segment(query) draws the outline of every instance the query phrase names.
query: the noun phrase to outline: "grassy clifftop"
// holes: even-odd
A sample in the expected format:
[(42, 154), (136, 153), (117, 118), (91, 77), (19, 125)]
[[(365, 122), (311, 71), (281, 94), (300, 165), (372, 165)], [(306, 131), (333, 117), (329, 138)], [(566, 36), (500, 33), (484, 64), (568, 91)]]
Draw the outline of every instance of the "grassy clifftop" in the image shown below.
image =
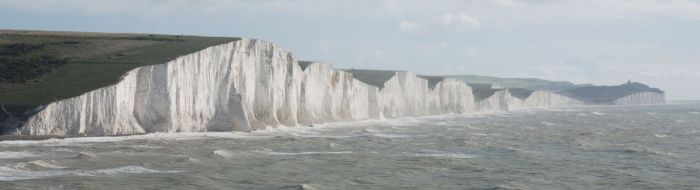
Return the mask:
[(177, 57), (198, 51), (211, 46), (238, 40), (238, 38), (143, 34), (84, 33), (80, 32), (10, 31), (6, 30), (0, 30), (0, 104), (11, 105), (36, 105), (48, 103), (57, 100), (77, 96), (86, 92), (118, 82), (123, 74), (132, 69), (140, 66), (164, 63)]

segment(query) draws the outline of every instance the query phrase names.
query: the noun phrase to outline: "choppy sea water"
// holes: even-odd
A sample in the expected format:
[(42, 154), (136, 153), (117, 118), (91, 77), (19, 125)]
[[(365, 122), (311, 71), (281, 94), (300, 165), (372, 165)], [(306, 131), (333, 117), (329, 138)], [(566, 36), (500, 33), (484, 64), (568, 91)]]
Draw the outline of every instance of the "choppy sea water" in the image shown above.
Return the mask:
[(400, 189), (700, 189), (700, 104), (685, 105), (587, 107), (544, 110), (524, 110), (506, 113), (454, 115), (329, 124), (308, 128), (284, 128), (252, 133), (216, 133), (156, 134), (122, 137), (100, 137), (0, 142), (0, 189)]

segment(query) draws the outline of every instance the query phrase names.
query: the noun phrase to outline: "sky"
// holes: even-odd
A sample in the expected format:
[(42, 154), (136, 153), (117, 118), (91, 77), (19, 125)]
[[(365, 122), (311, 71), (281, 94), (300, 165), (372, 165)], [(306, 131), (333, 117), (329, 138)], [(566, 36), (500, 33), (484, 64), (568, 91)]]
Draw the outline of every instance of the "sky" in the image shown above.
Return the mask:
[(108, 0), (0, 0), (0, 29), (154, 33), (257, 38), (272, 42), (291, 52), (300, 60), (311, 60), (331, 63), (337, 68), (354, 68), (404, 70), (426, 75), (471, 74), (504, 77), (529, 77), (572, 82), (579, 84), (618, 85), (630, 79), (663, 89), (670, 100), (700, 100), (700, 0)]

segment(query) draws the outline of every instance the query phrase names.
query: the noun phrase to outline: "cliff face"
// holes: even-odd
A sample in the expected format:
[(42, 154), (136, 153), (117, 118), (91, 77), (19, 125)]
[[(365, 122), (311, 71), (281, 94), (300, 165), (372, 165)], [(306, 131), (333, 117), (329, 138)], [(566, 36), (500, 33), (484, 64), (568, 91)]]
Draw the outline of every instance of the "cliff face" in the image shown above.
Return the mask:
[(525, 97), (521, 97), (515, 96), (509, 90), (507, 96), (506, 94), (506, 99), (510, 108), (534, 108), (561, 107), (576, 106), (580, 106), (584, 105), (584, 102), (569, 97), (554, 93), (553, 92), (537, 90), (532, 92), (529, 96)]
[[(304, 125), (310, 125), (314, 123), (320, 123), (336, 121), (350, 121), (357, 120), (376, 119), (380, 118), (379, 109), (377, 99), (378, 87), (368, 85), (352, 77), (352, 74), (342, 71), (333, 69), (329, 64), (321, 63), (310, 63), (305, 69), (301, 79), (294, 79), (300, 82), (299, 96), (299, 100), (293, 99), (289, 101), (298, 101), (300, 106), (296, 112), (298, 123)], [(286, 126), (293, 126), (297, 123), (287, 123)]]
[[(250, 122), (246, 122), (249, 115), (241, 114), (244, 108), (253, 109), (250, 103), (246, 105), (238, 90), (248, 88), (257, 81), (264, 83), (279, 77), (278, 75), (267, 75), (256, 80), (256, 70), (263, 72), (276, 72), (271, 68), (259, 68), (274, 65), (283, 65), (287, 58), (285, 54), (265, 50), (274, 48), (270, 45), (254, 45), (241, 41), (217, 46), (190, 55), (181, 57), (166, 64), (141, 67), (128, 72), (118, 84), (95, 90), (80, 96), (52, 103), (48, 105), (41, 111), (27, 120), (26, 124), (15, 132), (15, 134), (32, 135), (122, 135), (155, 132), (165, 132), (214, 131), (235, 129), (242, 130), (252, 130)], [(261, 65), (245, 64), (240, 65), (230, 64), (234, 61), (239, 62), (251, 62), (265, 60), (268, 64)], [(262, 90), (254, 91), (248, 93), (266, 93)]]
[[(237, 41), (208, 48), (199, 52), (184, 56), (164, 64), (140, 67), (125, 74), (119, 83), (89, 92), (80, 96), (51, 103), (19, 122), (13, 114), (3, 110), (3, 134), (26, 135), (89, 136), (124, 135), (159, 132), (253, 131), (276, 126), (308, 126), (318, 123), (417, 116), (485, 111), (506, 111), (511, 107), (554, 107), (583, 105), (584, 102), (546, 91), (521, 92), (514, 95), (506, 89), (489, 85), (476, 85), (472, 87), (459, 80), (451, 78), (436, 79), (407, 72), (356, 70), (338, 70), (325, 63), (305, 62), (300, 63), (288, 52), (270, 43), (257, 40), (242, 39)], [(633, 94), (618, 100), (615, 104), (635, 104), (647, 102), (663, 102), (663, 94)]]
[(490, 112), (503, 111), (508, 111), (509, 107), (508, 102), (506, 98), (506, 91), (502, 89), (498, 90), (497, 90), (491, 95), (486, 98), (476, 102), (476, 109), (480, 111)]
[(9, 133), (17, 135), (57, 135), (61, 136), (76, 135), (124, 135), (157, 132), (249, 131), (282, 125), (291, 126), (337, 121), (347, 121), (451, 113), (463, 113), (476, 110), (470, 86), (449, 78), (430, 88), (427, 80), (408, 72), (398, 72), (384, 84), (382, 89), (362, 82), (352, 77), (351, 73), (333, 69), (328, 64), (311, 63), (302, 68), (290, 53), (270, 43), (254, 40), (243, 39), (238, 41), (208, 48), (202, 51), (176, 59), (165, 64), (141, 67), (128, 72), (118, 84), (95, 90), (80, 96), (52, 103), (28, 119), (25, 125)]
[(664, 104), (666, 103), (665, 98), (665, 94), (662, 92), (641, 92), (643, 93), (639, 93), (626, 96), (623, 97), (615, 100), (610, 104), (614, 105), (643, 105), (660, 104)]
[(472, 89), (463, 83), (453, 79), (447, 79), (440, 82), (433, 88), (430, 87), (429, 81), (414, 74), (409, 72), (397, 72), (395, 76), (385, 82), (384, 88), (379, 91), (378, 97), (380, 110), (381, 115), (386, 118), (442, 114), (449, 113), (463, 113), (473, 111), (474, 99), (471, 93)]

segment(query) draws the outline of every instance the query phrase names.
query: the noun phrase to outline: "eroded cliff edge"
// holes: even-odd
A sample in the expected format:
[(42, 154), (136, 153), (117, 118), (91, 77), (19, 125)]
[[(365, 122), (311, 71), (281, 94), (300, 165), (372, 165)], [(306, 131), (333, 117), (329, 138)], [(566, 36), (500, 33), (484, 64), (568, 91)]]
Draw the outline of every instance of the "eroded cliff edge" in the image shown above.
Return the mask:
[(460, 81), (448, 79), (441, 82), (433, 88), (429, 87), (428, 81), (408, 72), (398, 72), (385, 82), (382, 89), (365, 83), (354, 78), (351, 73), (331, 68), (329, 64), (311, 63), (302, 69), (292, 54), (272, 44), (258, 40), (243, 39), (230, 43), (211, 47), (160, 65), (145, 66), (129, 71), (118, 84), (88, 92), (80, 96), (51, 103), (29, 118), (21, 126), (5, 131), (14, 135), (56, 135), (61, 136), (84, 135), (96, 136), (109, 135), (122, 135), (161, 132), (246, 131), (252, 131), (281, 125), (292, 126), (335, 121), (348, 121), (477, 111), (470, 87)]
[[(143, 66), (128, 72), (119, 83), (75, 97), (51, 103), (38, 109), (24, 121), (11, 123), (4, 122), (4, 134), (16, 135), (93, 136), (137, 134), (159, 132), (253, 131), (275, 126), (308, 126), (317, 123), (374, 119), (485, 111), (507, 111), (510, 107), (550, 107), (583, 105), (583, 102), (555, 93), (544, 91), (535, 91), (526, 96), (520, 94), (515, 96), (509, 90), (496, 87), (487, 87), (488, 95), (481, 97), (482, 92), (459, 80), (451, 78), (428, 78), (408, 72), (387, 72), (378, 77), (365, 78), (358, 70), (338, 70), (325, 63), (305, 62), (300, 63), (291, 53), (271, 43), (250, 39), (242, 39), (230, 43), (214, 46), (160, 65)], [(621, 102), (627, 103), (641, 99), (635, 96)]]

